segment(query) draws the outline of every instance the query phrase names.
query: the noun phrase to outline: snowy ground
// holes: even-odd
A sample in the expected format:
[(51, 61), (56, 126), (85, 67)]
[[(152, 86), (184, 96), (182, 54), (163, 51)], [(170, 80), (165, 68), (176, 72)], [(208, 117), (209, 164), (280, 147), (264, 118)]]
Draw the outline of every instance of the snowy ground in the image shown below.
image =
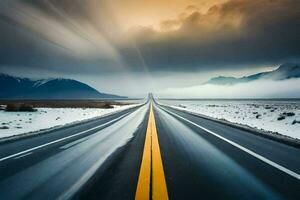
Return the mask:
[(300, 139), (300, 101), (293, 100), (285, 101), (276, 101), (272, 100), (268, 101), (264, 100), (226, 100), (222, 101), (218, 100), (212, 100), (208, 101), (204, 100), (191, 101), (160, 100), (161, 103), (174, 106), (174, 107), (196, 113), (202, 114), (211, 117), (219, 119), (224, 119), (230, 122), (246, 125), (255, 128), (263, 130), (268, 131), (276, 132), (281, 134)]
[(0, 138), (2, 138), (20, 134), (46, 129), (67, 124), (74, 122), (80, 121), (97, 117), (114, 112), (123, 110), (131, 107), (135, 107), (137, 105), (127, 105), (125, 106), (113, 106), (115, 107), (110, 109), (88, 108), (38, 108), (38, 112), (5, 112), (4, 110), (0, 110)]

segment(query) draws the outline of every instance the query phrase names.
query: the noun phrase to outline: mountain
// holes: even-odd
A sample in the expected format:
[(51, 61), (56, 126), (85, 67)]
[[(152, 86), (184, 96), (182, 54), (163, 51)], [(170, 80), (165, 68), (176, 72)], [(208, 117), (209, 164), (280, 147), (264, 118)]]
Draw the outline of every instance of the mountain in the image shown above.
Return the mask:
[(268, 72), (264, 72), (255, 74), (249, 76), (245, 76), (240, 78), (221, 76), (215, 77), (206, 82), (205, 84), (226, 85), (232, 85), (240, 83), (244, 83), (253, 81), (258, 80), (284, 80), (294, 78), (300, 78), (300, 64), (296, 63), (286, 63), (281, 65), (276, 69), (272, 71)]
[(21, 78), (12, 76), (5, 74), (0, 74), (0, 99), (89, 99), (112, 98), (125, 98), (117, 95), (101, 93), (96, 90), (88, 85), (78, 81), (70, 79), (64, 79), (58, 78), (46, 79), (34, 80), (27, 78)]

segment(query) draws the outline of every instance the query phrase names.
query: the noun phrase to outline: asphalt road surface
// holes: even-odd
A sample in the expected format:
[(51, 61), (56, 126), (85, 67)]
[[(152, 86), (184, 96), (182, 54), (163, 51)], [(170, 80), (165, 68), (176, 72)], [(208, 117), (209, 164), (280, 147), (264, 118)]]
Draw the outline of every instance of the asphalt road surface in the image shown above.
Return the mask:
[(235, 128), (157, 104), (152, 100), (144, 105), (84, 123), (51, 131), (50, 133), (0, 144), (0, 199), (125, 199), (295, 199), (300, 199), (300, 149), (284, 144)]

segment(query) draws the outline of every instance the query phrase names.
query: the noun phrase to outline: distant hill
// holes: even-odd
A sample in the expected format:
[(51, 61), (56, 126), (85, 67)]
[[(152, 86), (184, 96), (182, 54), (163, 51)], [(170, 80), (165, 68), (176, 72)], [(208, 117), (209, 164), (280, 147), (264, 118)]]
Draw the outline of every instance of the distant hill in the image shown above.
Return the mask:
[(34, 80), (27, 78), (21, 78), (12, 76), (5, 74), (0, 74), (0, 99), (90, 99), (113, 98), (125, 98), (117, 95), (101, 93), (88, 85), (78, 81), (70, 79), (66, 79), (56, 78), (48, 79)]
[(223, 76), (215, 77), (206, 82), (205, 84), (226, 85), (232, 85), (240, 83), (244, 83), (253, 81), (258, 80), (266, 79), (267, 80), (284, 80), (292, 78), (300, 78), (300, 64), (294, 63), (286, 63), (281, 65), (277, 68), (278, 69), (269, 72), (265, 72), (254, 74), (249, 76), (245, 76), (240, 78), (230, 77)]

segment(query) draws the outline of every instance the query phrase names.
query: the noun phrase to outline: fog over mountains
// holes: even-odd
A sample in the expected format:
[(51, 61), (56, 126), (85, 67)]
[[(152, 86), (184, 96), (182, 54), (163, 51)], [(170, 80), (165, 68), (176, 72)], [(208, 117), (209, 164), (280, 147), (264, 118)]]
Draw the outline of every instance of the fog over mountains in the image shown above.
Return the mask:
[(286, 63), (281, 65), (276, 69), (272, 71), (264, 72), (238, 78), (234, 77), (219, 76), (219, 77), (212, 78), (208, 81), (201, 84), (184, 87), (179, 87), (169, 88), (161, 93), (160, 97), (183, 98), (215, 98), (219, 99), (230, 98), (300, 98), (300, 65), (297, 63)]
[(232, 85), (241, 83), (245, 83), (253, 81), (262, 80), (285, 80), (293, 78), (300, 78), (300, 64), (296, 63), (286, 63), (281, 65), (277, 68), (278, 69), (269, 72), (265, 72), (254, 74), (249, 76), (245, 76), (240, 78), (232, 77), (221, 76), (215, 77), (206, 82), (205, 84), (224, 85)]
[(0, 98), (3, 99), (89, 99), (112, 98), (123, 98), (120, 96), (111, 94), (101, 93), (88, 85), (78, 81), (70, 79), (54, 78), (46, 79), (34, 80), (27, 78), (21, 78), (12, 76), (5, 74), (0, 74)]

